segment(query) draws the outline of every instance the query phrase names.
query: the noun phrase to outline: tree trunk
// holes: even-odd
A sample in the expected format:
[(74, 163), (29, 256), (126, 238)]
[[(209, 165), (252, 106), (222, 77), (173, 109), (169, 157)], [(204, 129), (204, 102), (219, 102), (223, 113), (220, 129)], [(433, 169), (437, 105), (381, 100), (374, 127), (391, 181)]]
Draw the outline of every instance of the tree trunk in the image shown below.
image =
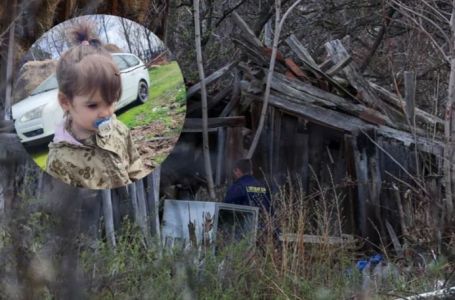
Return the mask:
[(301, 1), (301, 0), (296, 1), (292, 6), (290, 6), (283, 16), (280, 21), (281, 0), (275, 0), (275, 12), (276, 16), (275, 21), (275, 30), (272, 48), (272, 52), (270, 61), (269, 68), (267, 75), (267, 79), (260, 119), (258, 127), (249, 150), (246, 158), (251, 159), (254, 153), (260, 138), (264, 123), (267, 111), (268, 103), (270, 95), (271, 84), (274, 70), (280, 33), (283, 26), (285, 20), (289, 14)]
[(211, 163), (210, 156), (209, 144), (208, 131), (208, 119), (207, 98), (207, 94), (205, 81), (205, 77), (202, 58), (201, 39), (200, 27), (199, 12), (199, 0), (194, 0), (194, 11), (195, 33), (195, 38), (198, 70), (200, 79), (201, 89), (202, 112), (203, 134), (203, 146), (204, 162), (207, 181), (210, 198), (214, 200), (215, 198), (214, 186)]
[(444, 156), (445, 186), (447, 217), (449, 219), (453, 218), (453, 213), (455, 182), (455, 159), (454, 155), (455, 139), (455, 106), (454, 108), (455, 100), (455, 0), (453, 0), (453, 7), (450, 25), (452, 34), (451, 39), (451, 68), (449, 82), (448, 97), (445, 118), (445, 136), (446, 142)]

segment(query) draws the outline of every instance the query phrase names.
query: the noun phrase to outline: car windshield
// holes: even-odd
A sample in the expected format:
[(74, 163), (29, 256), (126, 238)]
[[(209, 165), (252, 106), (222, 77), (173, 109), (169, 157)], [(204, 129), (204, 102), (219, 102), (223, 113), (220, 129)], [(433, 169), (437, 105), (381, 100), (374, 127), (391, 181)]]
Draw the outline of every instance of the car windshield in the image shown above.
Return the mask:
[(54, 73), (45, 80), (37, 87), (32, 91), (31, 95), (34, 95), (58, 88), (58, 85), (55, 73)]

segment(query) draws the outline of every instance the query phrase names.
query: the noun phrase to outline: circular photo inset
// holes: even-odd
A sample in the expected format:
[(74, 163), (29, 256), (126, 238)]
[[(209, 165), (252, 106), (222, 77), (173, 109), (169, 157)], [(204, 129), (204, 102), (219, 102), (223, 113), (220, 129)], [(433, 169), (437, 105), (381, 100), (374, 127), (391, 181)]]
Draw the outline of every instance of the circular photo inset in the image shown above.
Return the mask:
[(186, 94), (182, 73), (172, 54), (158, 37), (141, 25), (127, 19), (109, 15), (90, 15), (68, 20), (52, 28), (36, 41), (23, 59), (13, 95), (12, 115), (18, 137), (36, 163), (49, 174), (71, 185), (94, 189), (109, 189), (126, 185), (147, 175), (162, 162), (173, 148), (183, 127), (186, 109)]

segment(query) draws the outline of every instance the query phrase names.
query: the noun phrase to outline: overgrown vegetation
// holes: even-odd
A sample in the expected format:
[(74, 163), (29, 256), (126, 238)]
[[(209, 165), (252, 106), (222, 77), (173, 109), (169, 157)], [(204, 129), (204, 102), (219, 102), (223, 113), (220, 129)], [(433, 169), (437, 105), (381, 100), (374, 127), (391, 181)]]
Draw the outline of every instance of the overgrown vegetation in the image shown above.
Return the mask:
[[(258, 231), (258, 241), (254, 247), (244, 242), (227, 245), (215, 254), (209, 249), (196, 251), (197, 247), (181, 249), (162, 249), (159, 241), (146, 242), (140, 230), (129, 218), (124, 218), (121, 230), (116, 234), (117, 240), (115, 249), (103, 238), (99, 239), (81, 232), (66, 239), (71, 243), (55, 248), (55, 243), (63, 243), (50, 233), (55, 232), (59, 224), (49, 213), (35, 211), (26, 218), (20, 218), (0, 232), (1, 274), (1, 298), (14, 298), (13, 292), (20, 294), (14, 287), (15, 256), (21, 247), (29, 259), (29, 264), (25, 264), (28, 281), (33, 283), (33, 290), (43, 298), (51, 299), (57, 295), (60, 287), (57, 267), (68, 254), (59, 250), (72, 248), (74, 256), (69, 258), (76, 263), (76, 283), (87, 297), (95, 299), (351, 299), (364, 296), (368, 299), (393, 299), (453, 285), (455, 265), (446, 258), (447, 252), (428, 251), (421, 249), (411, 248), (402, 256), (397, 255), (388, 244), (376, 245), (377, 253), (381, 253), (384, 259), (377, 267), (360, 271), (356, 266), (359, 260), (368, 258), (376, 252), (364, 252), (363, 241), (358, 239), (344, 243), (332, 243), (329, 238), (340, 231), (340, 204), (333, 194), (333, 187), (322, 187), (312, 192), (310, 196), (304, 194), (298, 184), (288, 184), (274, 195), (276, 214), (273, 220), (269, 219), (266, 228)], [(281, 234), (292, 233), (297, 237), (312, 234), (322, 237), (318, 243), (305, 242), (301, 239), (279, 241), (273, 229), (279, 226)], [(11, 237), (18, 233), (17, 228), (24, 234), (17, 244), (11, 241)], [(103, 237), (102, 223), (100, 222), (97, 236)], [(36, 200), (29, 200), (29, 204), (42, 205)], [(23, 213), (32, 206), (28, 205), (21, 208)], [(432, 244), (426, 249), (434, 249)], [(343, 197), (339, 191), (338, 199)]]

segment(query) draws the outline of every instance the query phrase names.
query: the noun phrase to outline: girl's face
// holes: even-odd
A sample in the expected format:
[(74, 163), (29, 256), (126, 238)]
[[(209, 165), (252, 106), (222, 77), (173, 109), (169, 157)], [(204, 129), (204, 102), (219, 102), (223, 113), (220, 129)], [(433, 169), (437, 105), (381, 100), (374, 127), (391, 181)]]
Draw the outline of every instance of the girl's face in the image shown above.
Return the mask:
[(92, 95), (80, 96), (75, 96), (71, 102), (62, 94), (59, 94), (59, 101), (64, 111), (68, 111), (72, 120), (71, 129), (77, 137), (75, 138), (83, 139), (88, 137), (97, 131), (95, 124), (95, 120), (105, 118), (112, 116), (115, 110), (115, 102), (111, 104), (106, 103), (101, 97), (99, 92), (97, 92)]

